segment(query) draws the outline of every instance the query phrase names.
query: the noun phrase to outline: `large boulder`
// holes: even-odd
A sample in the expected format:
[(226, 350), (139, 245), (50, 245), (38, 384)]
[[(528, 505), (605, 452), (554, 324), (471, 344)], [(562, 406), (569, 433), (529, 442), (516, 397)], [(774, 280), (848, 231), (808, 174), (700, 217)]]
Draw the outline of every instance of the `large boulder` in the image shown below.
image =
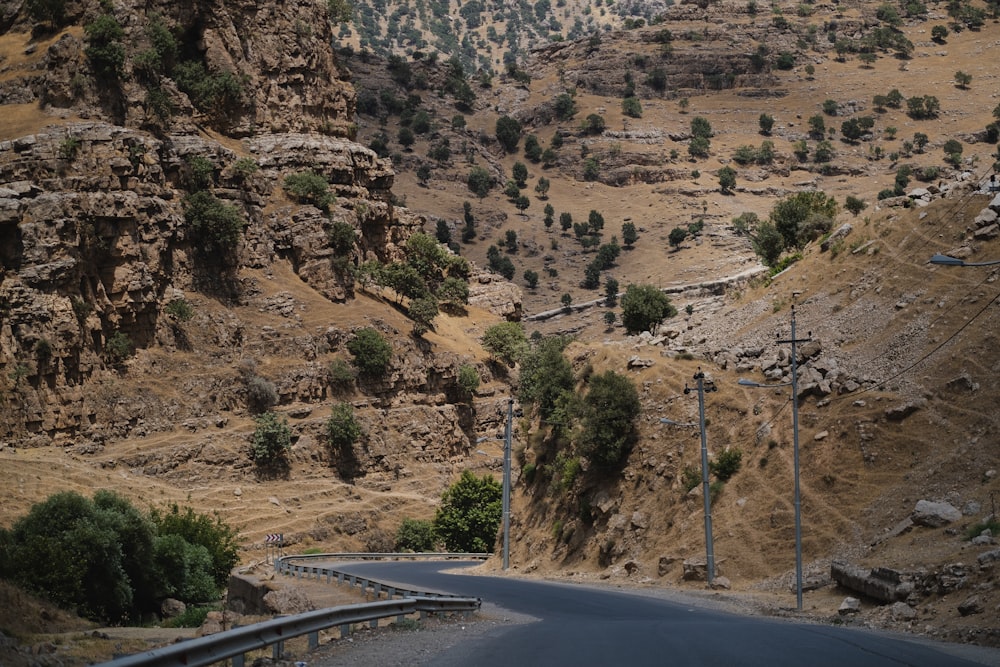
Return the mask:
[(961, 519), (962, 515), (960, 511), (949, 503), (945, 502), (938, 502), (926, 500), (919, 500), (911, 516), (912, 521), (916, 524), (928, 527), (940, 527)]

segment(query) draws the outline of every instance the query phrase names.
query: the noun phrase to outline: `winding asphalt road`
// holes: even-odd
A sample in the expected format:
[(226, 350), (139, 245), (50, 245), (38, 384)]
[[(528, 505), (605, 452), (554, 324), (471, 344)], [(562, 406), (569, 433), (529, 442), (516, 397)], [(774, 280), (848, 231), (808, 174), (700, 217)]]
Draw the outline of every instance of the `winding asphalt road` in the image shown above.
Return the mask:
[(450, 562), (368, 562), (337, 565), (338, 569), (384, 582), (484, 599), (504, 609), (538, 618), (538, 622), (512, 626), (478, 641), (462, 643), (439, 654), (430, 664), (440, 667), (527, 667), (535, 665), (556, 666), (706, 666), (753, 665), (811, 667), (922, 666), (959, 667), (965, 665), (1000, 665), (1000, 651), (910, 640), (873, 632), (775, 619), (740, 616), (635, 594), (577, 585), (569, 585), (512, 578), (448, 574), (442, 571), (473, 565)]

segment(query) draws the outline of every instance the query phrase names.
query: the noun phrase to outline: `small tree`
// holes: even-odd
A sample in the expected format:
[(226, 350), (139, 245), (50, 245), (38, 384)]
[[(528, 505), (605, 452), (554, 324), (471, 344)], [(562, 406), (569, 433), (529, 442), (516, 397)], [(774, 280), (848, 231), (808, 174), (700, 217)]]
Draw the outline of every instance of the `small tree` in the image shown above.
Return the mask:
[(967, 89), (972, 79), (972, 75), (969, 74), (962, 71), (957, 71), (954, 76), (955, 81), (957, 86), (962, 89)]
[(720, 187), (723, 194), (730, 193), (736, 185), (736, 172), (731, 167), (725, 166), (719, 170), (718, 175)]
[(421, 520), (405, 518), (397, 530), (395, 537), (395, 548), (397, 552), (412, 552), (417, 553), (434, 551), (437, 538), (434, 528), (434, 523), (429, 520)]
[(370, 377), (379, 377), (385, 374), (388, 369), (392, 356), (392, 346), (378, 331), (370, 327), (366, 327), (357, 331), (354, 338), (347, 343), (347, 349), (353, 356), (353, 363), (361, 376)]
[(528, 177), (528, 171), (526, 165), (523, 163), (518, 161), (514, 163), (512, 170), (512, 177), (519, 188), (523, 188)]
[(459, 388), (466, 397), (471, 397), (480, 385), (481, 381), (479, 374), (475, 366), (468, 364), (463, 364), (458, 368), (457, 379), (457, 383)]
[(283, 188), (300, 202), (312, 204), (323, 211), (327, 211), (335, 198), (329, 191), (329, 184), (324, 177), (310, 170), (289, 175), (284, 179)]
[(762, 113), (759, 117), (759, 122), (760, 134), (766, 136), (770, 136), (774, 123), (774, 118), (770, 115), (766, 113)]
[(679, 226), (672, 229), (668, 237), (668, 242), (673, 249), (677, 250), (682, 242), (688, 237), (688, 229)]
[(626, 222), (622, 224), (622, 239), (623, 243), (626, 248), (631, 248), (637, 240), (638, 236), (636, 226), (631, 222)]
[(516, 149), (519, 142), (522, 129), (520, 122), (508, 116), (504, 115), (497, 119), (495, 129), (497, 139), (505, 150), (509, 153), (513, 153)]
[[(545, 199), (550, 188), (550, 180), (543, 176), (539, 177), (535, 187), (535, 191), (541, 199)], [(546, 217), (550, 222), (545, 226), (551, 226), (551, 217), (550, 213), (546, 213)]]
[(849, 211), (855, 218), (859, 213), (867, 208), (867, 204), (862, 200), (849, 194), (845, 201), (845, 209)]
[(518, 322), (503, 322), (487, 328), (482, 338), (482, 346), (491, 356), (509, 366), (513, 366), (523, 355), (527, 347), (527, 340), (523, 326)]
[(622, 102), (622, 113), (626, 116), (633, 118), (642, 118), (642, 108), (639, 99), (635, 97), (626, 97)]
[(944, 44), (949, 33), (948, 28), (944, 25), (939, 24), (933, 26), (931, 30), (931, 36), (933, 41), (939, 44)]
[(661, 323), (665, 318), (675, 316), (677, 311), (670, 302), (669, 298), (653, 285), (638, 285), (632, 284), (627, 287), (625, 294), (621, 299), (623, 324), (630, 335), (650, 330)]
[(635, 440), (636, 430), (636, 420), (641, 410), (639, 394), (630, 378), (612, 371), (608, 372), (590, 377), (588, 391), (583, 400), (583, 433), (580, 445), (581, 453), (593, 464), (600, 467), (616, 466), (623, 462)]
[(433, 522), (435, 532), (444, 542), (449, 551), (473, 553), (492, 552), (502, 514), (502, 487), (493, 477), (484, 475), (481, 479), (466, 469), (459, 479), (444, 492)]
[(738, 472), (741, 466), (742, 456), (742, 452), (739, 448), (733, 447), (726, 447), (709, 465), (710, 471), (721, 481), (727, 481)]
[(291, 447), (291, 431), (285, 418), (280, 418), (274, 413), (269, 411), (255, 418), (255, 428), (251, 441), (251, 457), (257, 465), (270, 465), (284, 462)]
[(533, 289), (537, 286), (539, 278), (538, 273), (534, 271), (529, 269), (524, 272), (523, 277), (528, 288)]
[(615, 312), (611, 310), (607, 310), (604, 314), (603, 318), (606, 325), (609, 330), (613, 328), (617, 318)]
[(479, 166), (473, 166), (470, 171), (467, 178), (467, 188), (482, 200), (489, 192), (493, 185), (493, 179), (489, 172), (484, 168)]

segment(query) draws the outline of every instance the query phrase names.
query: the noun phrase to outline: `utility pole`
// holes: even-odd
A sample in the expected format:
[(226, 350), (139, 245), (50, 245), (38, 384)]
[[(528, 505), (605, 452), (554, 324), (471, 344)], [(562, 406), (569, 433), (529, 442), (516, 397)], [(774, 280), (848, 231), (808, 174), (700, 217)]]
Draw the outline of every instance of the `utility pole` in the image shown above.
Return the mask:
[(798, 393), (797, 388), (797, 343), (807, 342), (811, 341), (811, 332), (807, 332), (807, 338), (796, 339), (796, 325), (794, 304), (791, 309), (791, 339), (776, 341), (781, 344), (791, 343), (791, 373), (793, 430), (794, 503), (796, 576), (796, 590), (797, 610), (802, 611), (803, 605), (802, 541), (801, 528), (801, 507), (799, 461)]
[[(701, 441), (701, 457), (706, 551), (707, 583), (710, 588), (713, 584), (715, 569), (711, 514), (711, 507), (706, 427), (704, 395), (705, 391), (716, 391), (717, 387), (713, 384), (706, 388), (704, 384), (704, 374), (699, 367), (698, 372), (693, 376), (697, 383), (696, 389), (698, 394), (699, 412), (699, 422)], [(684, 394), (690, 393), (691, 389), (685, 385)]]
[(504, 571), (509, 569), (510, 525), (511, 468), (512, 421), (513, 415), (513, 398), (508, 398), (506, 423), (504, 437), (503, 477), (502, 500), (503, 541), (502, 560), (502, 567)]

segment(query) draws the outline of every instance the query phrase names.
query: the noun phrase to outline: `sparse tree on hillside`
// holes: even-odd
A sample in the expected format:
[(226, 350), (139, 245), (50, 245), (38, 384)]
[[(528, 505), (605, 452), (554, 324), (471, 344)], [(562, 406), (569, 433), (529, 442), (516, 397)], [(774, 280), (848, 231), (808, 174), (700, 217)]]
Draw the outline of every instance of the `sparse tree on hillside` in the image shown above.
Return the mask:
[(736, 171), (729, 166), (725, 166), (718, 171), (718, 175), (720, 187), (723, 194), (727, 194), (731, 192), (736, 185)]
[(960, 70), (955, 73), (954, 78), (957, 86), (962, 89), (968, 89), (970, 83), (972, 79), (972, 75), (966, 73)]
[(509, 153), (514, 153), (519, 142), (522, 129), (520, 122), (515, 119), (508, 116), (501, 116), (496, 122), (496, 137), (505, 150)]
[(525, 335), (523, 326), (518, 322), (502, 322), (488, 328), (484, 333), (482, 339), (482, 346), (494, 358), (508, 366), (513, 366), (521, 357), (527, 349), (527, 339)]
[(867, 208), (867, 204), (862, 200), (849, 194), (845, 201), (845, 209), (849, 211), (855, 217), (862, 211)]
[(622, 240), (626, 248), (631, 248), (638, 238), (636, 226), (631, 222), (625, 222), (622, 226)]
[(624, 295), (621, 299), (623, 324), (630, 335), (639, 333), (643, 331), (651, 331), (667, 317), (673, 317), (677, 312), (666, 295), (654, 286), (650, 285), (638, 285), (632, 284), (627, 287)]
[(762, 113), (759, 117), (760, 134), (766, 136), (770, 136), (774, 123), (774, 118), (770, 115), (766, 113)]
[(581, 453), (593, 464), (598, 467), (615, 466), (623, 462), (635, 442), (637, 429), (636, 421), (641, 411), (641, 404), (637, 389), (630, 378), (610, 370), (602, 374), (591, 376), (588, 382), (588, 390), (583, 401), (583, 434), (580, 445)]
[(444, 493), (434, 519), (434, 531), (444, 542), (448, 551), (472, 553), (488, 553), (493, 551), (495, 541), (502, 514), (502, 487), (492, 476), (484, 475), (481, 479), (466, 469), (458, 481), (451, 485)]
[(688, 232), (686, 228), (678, 226), (672, 229), (668, 237), (668, 242), (673, 249), (677, 250), (682, 242), (687, 238)]

